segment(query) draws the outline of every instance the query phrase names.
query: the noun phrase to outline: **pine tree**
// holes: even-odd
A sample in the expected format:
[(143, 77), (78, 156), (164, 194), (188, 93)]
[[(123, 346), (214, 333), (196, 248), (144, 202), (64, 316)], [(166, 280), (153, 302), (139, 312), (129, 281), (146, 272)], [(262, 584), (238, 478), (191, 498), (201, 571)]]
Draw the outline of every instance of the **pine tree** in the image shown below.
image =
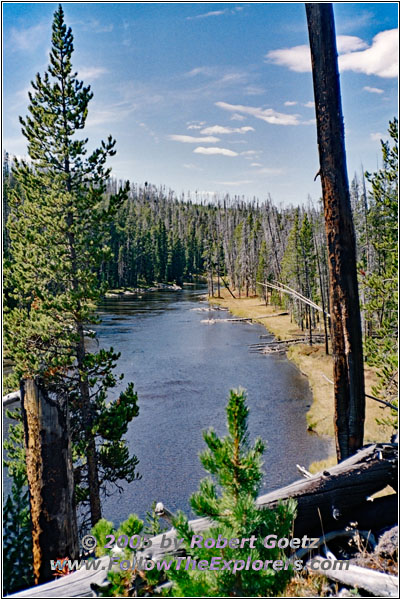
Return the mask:
[(25, 452), (22, 444), (23, 438), (23, 430), (18, 411), (13, 412), (7, 411), (7, 417), (14, 419), (17, 423), (9, 425), (8, 439), (4, 441), (4, 448), (7, 454), (4, 462), (12, 483), (11, 494), (7, 497), (3, 510), (3, 528), (5, 532), (3, 546), (3, 579), (4, 593), (7, 595), (33, 585), (32, 560), (32, 547), (31, 524), (25, 463)]
[(366, 309), (367, 318), (372, 324), (376, 335), (366, 340), (367, 361), (379, 369), (380, 383), (376, 392), (396, 400), (398, 389), (397, 375), (398, 365), (397, 355), (398, 337), (398, 122), (395, 118), (388, 127), (392, 142), (382, 142), (383, 167), (373, 174), (366, 174), (368, 180), (372, 185), (371, 199), (368, 215), (368, 220), (371, 230), (371, 241), (374, 252), (372, 263), (372, 271), (363, 277), (362, 282), (367, 296)]
[(190, 498), (191, 509), (199, 516), (208, 517), (215, 524), (207, 531), (202, 533), (203, 539), (212, 538), (217, 541), (219, 535), (228, 540), (234, 538), (250, 538), (253, 534), (257, 539), (254, 550), (248, 547), (232, 548), (227, 546), (222, 549), (198, 547), (190, 548), (193, 533), (184, 514), (180, 512), (173, 522), (178, 538), (184, 538), (186, 556), (210, 562), (213, 556), (221, 556), (226, 560), (243, 560), (245, 564), (249, 557), (253, 561), (263, 561), (263, 569), (238, 570), (235, 574), (230, 570), (169, 569), (169, 579), (175, 583), (171, 595), (182, 597), (236, 596), (240, 597), (259, 596), (273, 596), (283, 589), (291, 574), (291, 569), (276, 571), (265, 564), (265, 560), (286, 560), (283, 551), (278, 548), (266, 549), (262, 543), (263, 538), (269, 534), (276, 534), (280, 537), (288, 536), (295, 514), (295, 505), (293, 501), (280, 505), (274, 510), (257, 508), (255, 501), (259, 491), (263, 475), (262, 464), (263, 443), (259, 437), (251, 447), (249, 443), (247, 423), (248, 409), (244, 390), (231, 390), (227, 407), (227, 421), (228, 435), (220, 440), (212, 428), (203, 435), (208, 448), (200, 456), (201, 464), (216, 480), (218, 487), (210, 477), (201, 481), (199, 491)]
[(128, 188), (122, 188), (105, 201), (104, 196), (110, 171), (105, 166), (107, 158), (115, 154), (115, 142), (111, 137), (86, 158), (88, 139), (79, 139), (79, 132), (84, 129), (92, 92), (78, 80), (72, 68), (73, 38), (71, 30), (64, 24), (64, 13), (60, 5), (54, 16), (49, 67), (42, 78), (38, 73), (30, 95), (29, 116), (20, 119), (31, 162), (17, 161), (13, 173), (18, 185), (10, 196), (11, 213), (8, 224), (10, 243), (10, 256), (6, 266), (9, 293), (5, 332), (7, 354), (14, 363), (13, 381), (16, 386), (20, 379), (40, 375), (48, 385), (68, 393), (69, 397), (78, 489), (77, 500), (89, 501), (92, 525), (101, 518), (100, 491), (120, 478), (130, 481), (135, 477), (136, 457), (129, 457), (125, 442), (121, 440), (131, 419), (138, 413), (137, 399), (131, 383), (115, 402), (106, 405), (107, 390), (117, 386), (119, 379), (112, 373), (118, 356), (113, 350), (90, 353), (87, 349), (87, 328), (97, 321), (93, 311), (104, 290), (98, 280), (98, 271), (102, 262), (110, 258), (110, 251), (105, 242), (110, 223), (127, 194)]

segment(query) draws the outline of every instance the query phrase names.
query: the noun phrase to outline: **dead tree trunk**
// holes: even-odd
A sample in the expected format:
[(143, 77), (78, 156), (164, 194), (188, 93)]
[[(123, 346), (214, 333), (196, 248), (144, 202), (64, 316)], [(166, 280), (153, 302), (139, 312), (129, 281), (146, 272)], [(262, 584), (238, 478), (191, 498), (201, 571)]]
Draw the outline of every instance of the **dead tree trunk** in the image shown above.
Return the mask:
[(331, 334), (334, 365), (335, 405), (335, 428), (337, 455), (338, 460), (342, 460), (353, 454), (363, 443), (365, 408), (362, 337), (356, 267), (356, 249), (347, 175), (344, 136), (333, 10), (331, 4), (307, 3), (306, 8), (311, 52), (321, 178), (329, 258)]
[(27, 473), (29, 489), (32, 526), (34, 584), (42, 583), (53, 579), (54, 572), (50, 570), (50, 561), (67, 557), (71, 559), (77, 558), (79, 553), (77, 527), (74, 499), (73, 473), (69, 432), (69, 424), (67, 398), (51, 398), (49, 393), (38, 380), (27, 379), (21, 382), (21, 400), (24, 425)]

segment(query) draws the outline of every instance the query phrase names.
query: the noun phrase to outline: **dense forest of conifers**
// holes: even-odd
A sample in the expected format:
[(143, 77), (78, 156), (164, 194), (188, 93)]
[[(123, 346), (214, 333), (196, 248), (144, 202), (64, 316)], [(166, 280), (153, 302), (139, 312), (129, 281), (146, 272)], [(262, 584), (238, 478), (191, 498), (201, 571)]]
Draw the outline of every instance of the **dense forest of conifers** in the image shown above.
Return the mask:
[[(207, 276), (210, 294), (218, 293), (218, 286), (229, 283), (238, 295), (267, 294), (261, 283), (279, 281), (317, 303), (329, 312), (327, 255), (322, 204), (309, 202), (307, 206), (277, 208), (269, 197), (266, 201), (247, 201), (241, 198), (228, 196), (212, 201), (197, 203), (175, 195), (172, 191), (146, 183), (142, 186), (131, 184), (129, 195), (118, 211), (106, 241), (112, 249), (111, 259), (101, 265), (99, 278), (111, 288), (136, 287), (157, 282), (174, 282), (179, 285), (186, 281), (194, 281), (197, 276)], [(383, 166), (373, 174), (354, 175), (350, 188), (356, 238), (361, 306), (367, 361), (381, 370), (383, 385), (382, 393), (393, 395), (396, 377), (397, 317), (397, 213), (398, 123), (394, 119), (389, 128), (391, 142), (382, 143)], [(303, 329), (319, 319), (319, 314), (290, 295), (282, 296), (273, 292), (273, 301), (286, 307)], [(4, 216), (7, 221), (9, 210), (7, 199), (8, 191), (14, 184), (12, 168), (7, 154), (4, 161)], [(115, 193), (122, 183), (110, 179), (106, 195)], [(7, 233), (5, 233), (5, 250), (7, 254)]]

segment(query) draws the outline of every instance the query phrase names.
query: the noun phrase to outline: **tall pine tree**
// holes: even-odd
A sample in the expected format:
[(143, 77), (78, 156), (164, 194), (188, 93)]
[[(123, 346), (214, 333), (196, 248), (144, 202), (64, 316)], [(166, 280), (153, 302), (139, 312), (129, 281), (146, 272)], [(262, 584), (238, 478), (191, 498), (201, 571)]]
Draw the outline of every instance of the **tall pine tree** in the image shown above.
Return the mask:
[(6, 266), (8, 291), (5, 334), (8, 355), (14, 363), (13, 381), (15, 386), (20, 379), (39, 375), (47, 386), (68, 392), (71, 417), (77, 491), (77, 500), (90, 503), (90, 523), (95, 524), (101, 517), (101, 489), (121, 479), (131, 481), (135, 477), (136, 457), (130, 457), (126, 444), (121, 438), (126, 433), (128, 424), (138, 412), (136, 394), (131, 383), (117, 400), (107, 404), (107, 390), (117, 386), (119, 379), (112, 373), (118, 356), (113, 350), (90, 353), (88, 349), (88, 326), (97, 321), (93, 311), (104, 289), (99, 283), (97, 275), (100, 264), (111, 256), (105, 241), (111, 221), (128, 192), (127, 186), (103, 200), (110, 171), (105, 165), (108, 157), (115, 154), (115, 142), (111, 137), (87, 157), (87, 138), (80, 139), (79, 132), (84, 129), (92, 93), (78, 78), (72, 68), (73, 40), (71, 29), (65, 26), (63, 9), (60, 5), (54, 16), (49, 67), (42, 78), (38, 73), (30, 95), (29, 116), (21, 120), (23, 134), (27, 139), (30, 162), (16, 162), (13, 174), (18, 184), (11, 195), (8, 228), (10, 243), (10, 256)]

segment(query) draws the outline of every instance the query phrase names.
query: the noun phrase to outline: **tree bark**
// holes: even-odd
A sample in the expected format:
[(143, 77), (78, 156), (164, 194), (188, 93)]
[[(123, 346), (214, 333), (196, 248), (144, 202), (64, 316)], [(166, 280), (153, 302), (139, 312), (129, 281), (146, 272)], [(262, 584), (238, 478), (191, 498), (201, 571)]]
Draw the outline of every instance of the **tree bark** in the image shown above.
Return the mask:
[(50, 568), (50, 561), (67, 557), (71, 559), (78, 558), (79, 551), (77, 525), (74, 501), (74, 489), (69, 427), (69, 416), (67, 398), (60, 396), (53, 399), (38, 379), (26, 379), (21, 382), (21, 402), (24, 425), (27, 471), (30, 499), (32, 525), (34, 584), (42, 583), (53, 579), (53, 573)]
[(335, 405), (335, 429), (337, 456), (339, 461), (355, 453), (363, 444), (365, 407), (362, 338), (356, 265), (356, 253), (355, 236), (352, 218), (346, 163), (343, 123), (333, 10), (331, 4), (307, 3), (306, 7), (311, 53), (321, 179), (324, 207), (327, 243), (329, 256), (331, 333), (334, 367)]

